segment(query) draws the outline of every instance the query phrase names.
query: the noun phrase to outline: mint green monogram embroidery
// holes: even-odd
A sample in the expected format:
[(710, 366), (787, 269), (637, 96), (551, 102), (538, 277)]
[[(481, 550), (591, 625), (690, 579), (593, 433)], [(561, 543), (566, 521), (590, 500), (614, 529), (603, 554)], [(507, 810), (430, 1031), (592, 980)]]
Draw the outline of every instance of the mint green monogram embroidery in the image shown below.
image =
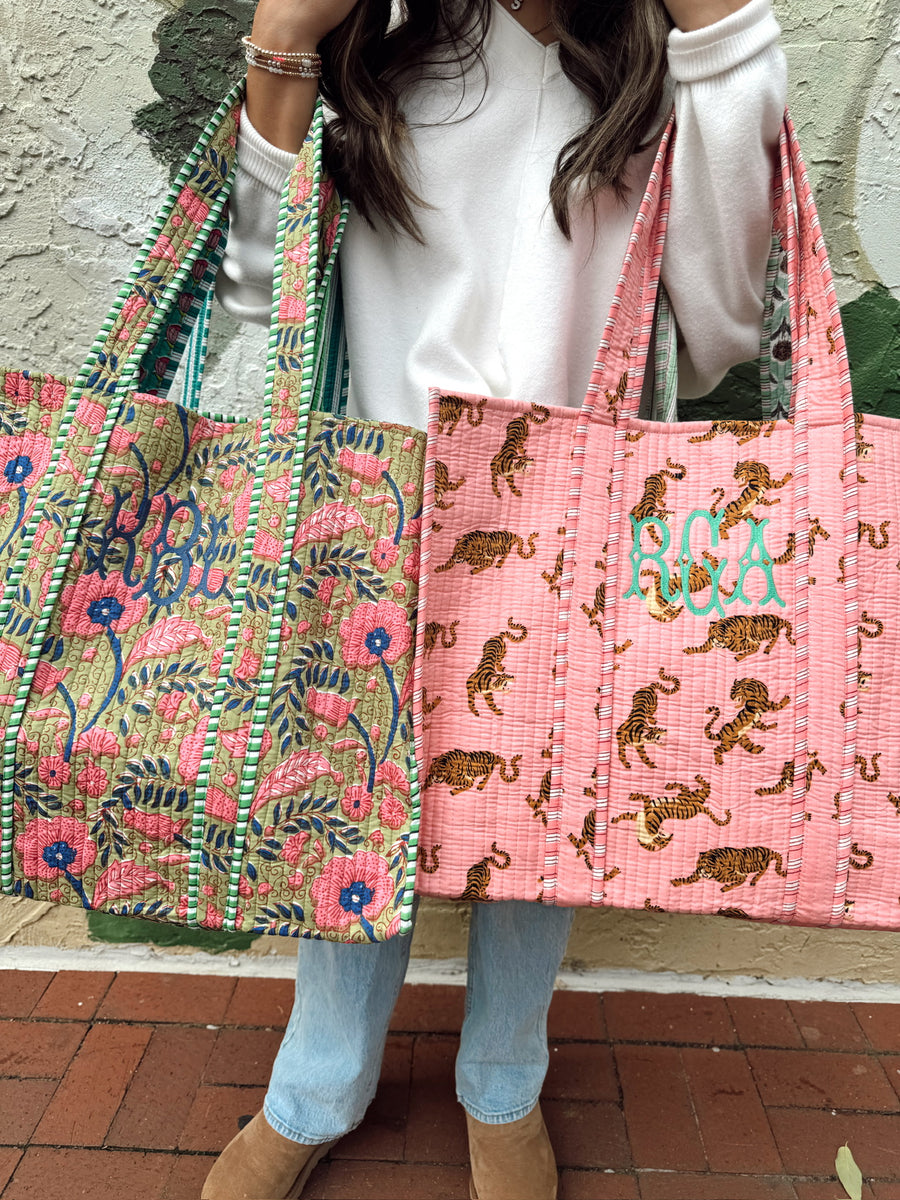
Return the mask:
[[(724, 618), (724, 606), (739, 601), (750, 606), (753, 602), (744, 593), (744, 583), (751, 570), (762, 570), (768, 588), (759, 603), (760, 608), (772, 602), (784, 608), (786, 604), (778, 594), (772, 571), (772, 557), (765, 546), (764, 531), (769, 519), (746, 518), (743, 523), (750, 529), (750, 541), (739, 559), (740, 572), (735, 587), (730, 594), (721, 592), (720, 582), (729, 560), (723, 558), (716, 563), (707, 555), (703, 556), (702, 569), (709, 577), (710, 598), (707, 604), (701, 607), (693, 601), (690, 585), (691, 568), (697, 565), (690, 546), (692, 525), (698, 520), (706, 521), (710, 532), (710, 549), (719, 547), (719, 532), (724, 513), (714, 514), (708, 510), (698, 509), (689, 514), (683, 526), (675, 573), (680, 576), (679, 583), (674, 582), (665, 556), (671, 544), (671, 534), (666, 522), (652, 515), (639, 521), (631, 516), (633, 543), (629, 556), (632, 564), (632, 580), (623, 598), (645, 598), (639, 582), (645, 563), (654, 563), (659, 570), (659, 593), (665, 601), (672, 602), (680, 597), (686, 608), (695, 615), (706, 616), (715, 611)], [(651, 553), (641, 547), (641, 536), (645, 528), (655, 531), (659, 546)]]

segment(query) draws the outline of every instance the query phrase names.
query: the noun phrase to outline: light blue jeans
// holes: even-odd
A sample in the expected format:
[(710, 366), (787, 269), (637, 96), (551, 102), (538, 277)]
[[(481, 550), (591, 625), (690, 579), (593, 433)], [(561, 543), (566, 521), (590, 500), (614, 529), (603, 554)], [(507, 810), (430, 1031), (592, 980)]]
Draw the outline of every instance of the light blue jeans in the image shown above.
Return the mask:
[[(300, 941), (294, 1007), (274, 1066), (264, 1106), (265, 1118), (278, 1133), (299, 1143), (314, 1144), (335, 1140), (359, 1125), (376, 1091), (390, 1018), (404, 980), (412, 938), (399, 936), (385, 943), (368, 946)], [(481, 1122), (503, 1124), (526, 1116), (537, 1104), (548, 1065), (546, 1021), (554, 984), (571, 928), (574, 910), (516, 901), (473, 904), (469, 943), (466, 1010), (456, 1067), (457, 1096), (464, 1109)]]

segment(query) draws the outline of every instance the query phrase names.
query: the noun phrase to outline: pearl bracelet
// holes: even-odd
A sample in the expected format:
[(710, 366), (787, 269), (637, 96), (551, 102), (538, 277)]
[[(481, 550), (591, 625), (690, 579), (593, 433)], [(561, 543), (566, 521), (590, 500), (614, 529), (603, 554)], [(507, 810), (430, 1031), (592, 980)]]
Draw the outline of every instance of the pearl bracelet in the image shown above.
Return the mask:
[(309, 79), (320, 78), (322, 68), (321, 56), (314, 52), (284, 52), (267, 50), (254, 44), (249, 37), (243, 37), (242, 41), (246, 62), (251, 66), (266, 70), (271, 73)]

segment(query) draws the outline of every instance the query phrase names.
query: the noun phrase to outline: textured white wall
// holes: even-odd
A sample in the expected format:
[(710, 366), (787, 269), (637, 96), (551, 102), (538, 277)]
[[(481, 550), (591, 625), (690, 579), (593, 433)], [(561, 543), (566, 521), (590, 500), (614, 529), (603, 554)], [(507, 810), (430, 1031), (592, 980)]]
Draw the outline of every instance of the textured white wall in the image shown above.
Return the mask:
[[(156, 98), (147, 73), (156, 53), (153, 34), (160, 20), (180, 6), (152, 0), (138, 6), (117, 0), (0, 0), (0, 362), (70, 374), (77, 369), (123, 277), (165, 187), (165, 172), (132, 124), (135, 112)], [(791, 65), (791, 103), (814, 180), (843, 304), (882, 280), (900, 297), (900, 0), (776, 0)], [(893, 935), (790, 930), (715, 919), (680, 918), (649, 913), (580, 913), (570, 955), (581, 965), (779, 977), (799, 975), (900, 983)], [(264, 335), (257, 331), (242, 335), (220, 314), (214, 380), (205, 404), (223, 411), (250, 412), (258, 402)], [(81, 913), (0, 897), (0, 945), (78, 945), (87, 941)], [(417, 954), (444, 959), (464, 952), (465, 910), (433, 904), (424, 908), (417, 932)], [(294, 951), (274, 938), (257, 943), (251, 953)]]

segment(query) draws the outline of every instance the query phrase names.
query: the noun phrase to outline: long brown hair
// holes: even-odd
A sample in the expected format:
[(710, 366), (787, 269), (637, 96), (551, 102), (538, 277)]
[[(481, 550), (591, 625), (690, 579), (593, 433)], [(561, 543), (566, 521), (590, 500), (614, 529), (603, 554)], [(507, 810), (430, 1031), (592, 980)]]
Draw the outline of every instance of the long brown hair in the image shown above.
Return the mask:
[[(403, 87), (438, 70), (445, 75), (447, 62), (457, 60), (461, 70), (480, 57), (491, 18), (492, 0), (405, 0), (395, 21), (391, 0), (360, 0), (346, 20), (324, 40), (322, 92), (336, 116), (328, 125), (326, 148), (328, 165), (342, 192), (370, 224), (377, 219), (420, 240), (414, 209), (423, 204), (405, 176), (403, 163), (410, 136), (398, 100)], [(626, 164), (648, 136), (662, 103), (666, 72), (666, 40), (671, 23), (660, 0), (551, 0), (552, 19), (559, 42), (561, 70), (591, 102), (594, 112), (586, 126), (560, 150), (549, 197), (557, 223), (567, 238), (570, 234), (570, 207), (576, 186), (586, 185), (586, 200), (611, 187), (621, 198), (626, 190)]]

